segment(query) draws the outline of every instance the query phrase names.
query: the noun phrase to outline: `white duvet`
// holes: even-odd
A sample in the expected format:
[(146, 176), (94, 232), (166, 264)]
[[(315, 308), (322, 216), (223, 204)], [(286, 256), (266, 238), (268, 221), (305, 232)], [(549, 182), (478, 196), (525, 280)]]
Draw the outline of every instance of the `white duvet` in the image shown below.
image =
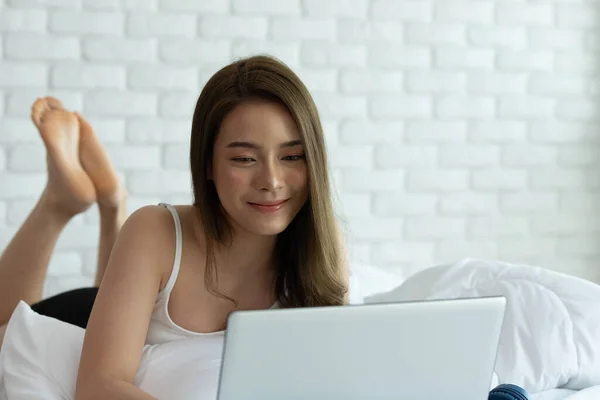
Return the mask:
[(534, 400), (550, 400), (567, 398), (571, 400), (600, 399), (600, 286), (578, 278), (536, 267), (470, 259), (466, 259), (455, 264), (431, 268), (415, 275), (391, 291), (367, 296), (364, 301), (368, 303), (376, 302), (457, 298), (501, 295), (507, 297), (507, 308), (495, 370), (500, 382), (516, 384), (535, 394)]
[[(440, 299), (502, 295), (507, 298), (507, 308), (495, 370), (498, 383), (513, 383), (525, 388), (532, 396), (532, 400), (583, 400), (600, 399), (600, 286), (574, 277), (535, 267), (469, 259), (454, 264), (430, 268), (415, 275), (403, 282), (394, 276), (366, 266), (355, 268), (351, 284), (351, 298), (353, 303)], [(185, 368), (190, 374), (186, 375), (175, 369), (164, 371), (165, 357), (178, 358), (177, 354), (193, 354), (182, 342), (154, 348), (152, 358), (145, 354), (136, 382), (149, 392), (167, 389), (161, 387), (143, 387), (148, 383), (161, 381), (168, 373), (180, 380), (188, 376), (191, 383), (199, 376), (191, 370), (199, 363), (190, 360)], [(71, 377), (58, 387), (56, 397), (40, 396), (26, 396), (27, 398), (52, 399), (69, 398), (76, 371), (76, 364), (61, 368), (38, 368), (36, 364), (27, 370), (29, 382), (43, 383), (45, 377), (61, 371)], [(6, 380), (11, 378), (13, 390), (23, 390), (24, 386), (15, 381), (17, 374), (2, 373), (2, 357), (0, 357), (0, 400), (5, 400), (3, 389), (10, 386)], [(31, 316), (32, 311), (23, 307), (19, 310), (23, 316), (29, 315), (31, 323), (56, 323)], [(45, 340), (31, 337), (29, 348)], [(69, 332), (80, 340), (82, 333), (72, 328)], [(161, 362), (153, 363), (159, 353)], [(182, 390), (182, 397), (185, 393), (189, 396), (189, 389)], [(156, 392), (157, 398), (167, 398)], [(20, 339), (28, 340), (26, 334)], [(203, 369), (202, 374), (211, 372)], [(177, 387), (185, 388), (180, 382)], [(7, 399), (26, 398), (22, 396)]]

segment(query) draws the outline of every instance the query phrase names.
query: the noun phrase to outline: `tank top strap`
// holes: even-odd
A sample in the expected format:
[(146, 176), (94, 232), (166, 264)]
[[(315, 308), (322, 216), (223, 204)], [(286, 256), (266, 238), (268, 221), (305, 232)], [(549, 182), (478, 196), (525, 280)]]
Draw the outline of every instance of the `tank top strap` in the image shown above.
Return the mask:
[(182, 230), (180, 218), (174, 206), (170, 204), (164, 203), (159, 203), (159, 205), (164, 207), (168, 209), (171, 213), (174, 221), (175, 227), (176, 239), (175, 256), (171, 274), (163, 290), (164, 293), (170, 293), (174, 286), (177, 279), (180, 268), (181, 261), (182, 255)]

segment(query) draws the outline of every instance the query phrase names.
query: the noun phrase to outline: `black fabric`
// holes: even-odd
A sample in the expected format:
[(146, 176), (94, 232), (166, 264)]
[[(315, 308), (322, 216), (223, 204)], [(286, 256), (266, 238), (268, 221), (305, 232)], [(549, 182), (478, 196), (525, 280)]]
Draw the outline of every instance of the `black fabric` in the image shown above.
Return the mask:
[(32, 305), (31, 308), (36, 312), (43, 315), (55, 318), (62, 321), (84, 328), (86, 328), (97, 293), (98, 287), (85, 288), (77, 289), (66, 292), (50, 297)]

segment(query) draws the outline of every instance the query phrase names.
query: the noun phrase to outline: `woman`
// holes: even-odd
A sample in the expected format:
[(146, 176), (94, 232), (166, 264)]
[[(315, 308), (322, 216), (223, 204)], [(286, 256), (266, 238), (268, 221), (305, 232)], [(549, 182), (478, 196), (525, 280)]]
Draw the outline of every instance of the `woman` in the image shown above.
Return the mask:
[(229, 314), (235, 310), (266, 309), (272, 307), (334, 306), (347, 303), (348, 271), (340, 233), (333, 212), (324, 139), (316, 106), (302, 82), (289, 68), (272, 58), (259, 56), (241, 60), (224, 67), (211, 78), (200, 94), (193, 117), (190, 158), (194, 196), (194, 206), (148, 206), (134, 212), (124, 224), (113, 247), (87, 326), (77, 381), (76, 399), (153, 399), (133, 384), (144, 345), (161, 343), (223, 331)]

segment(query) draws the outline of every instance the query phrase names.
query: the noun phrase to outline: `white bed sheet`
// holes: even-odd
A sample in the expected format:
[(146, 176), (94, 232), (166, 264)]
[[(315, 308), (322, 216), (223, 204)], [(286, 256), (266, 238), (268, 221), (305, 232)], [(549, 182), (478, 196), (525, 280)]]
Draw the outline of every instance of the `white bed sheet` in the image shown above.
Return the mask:
[(577, 392), (573, 390), (561, 389), (553, 389), (550, 390), (530, 395), (530, 400), (564, 400), (569, 398), (569, 397)]

